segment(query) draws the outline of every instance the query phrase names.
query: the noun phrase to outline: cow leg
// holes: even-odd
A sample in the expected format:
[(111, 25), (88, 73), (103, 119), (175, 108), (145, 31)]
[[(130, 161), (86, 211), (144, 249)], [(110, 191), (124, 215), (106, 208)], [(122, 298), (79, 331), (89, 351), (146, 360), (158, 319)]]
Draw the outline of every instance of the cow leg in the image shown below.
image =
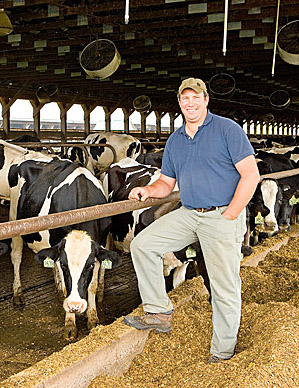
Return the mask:
[(78, 331), (76, 325), (76, 321), (75, 313), (66, 312), (65, 316), (65, 320), (64, 337), (66, 340), (70, 341), (74, 340), (77, 336)]
[(20, 276), (20, 269), (22, 258), (23, 245), (23, 241), (21, 237), (17, 235), (17, 237), (12, 238), (11, 249), (11, 261), (13, 265), (14, 270), (13, 291), (13, 303), (18, 306), (24, 305), (25, 301), (22, 289), (21, 281)]
[(96, 302), (96, 297), (98, 282), (99, 271), (100, 267), (100, 264), (97, 260), (94, 267), (92, 279), (88, 288), (88, 300), (87, 313), (86, 311), (87, 317), (87, 326), (88, 330), (90, 330), (98, 325), (99, 321), (97, 313)]
[(189, 261), (187, 261), (183, 263), (179, 266), (174, 269), (173, 282), (173, 288), (176, 288), (185, 282), (186, 273), (188, 265), (189, 265)]
[(104, 282), (105, 268), (102, 267), (104, 266), (100, 266), (99, 275), (98, 286), (97, 293), (98, 301), (100, 304), (103, 300), (104, 296)]

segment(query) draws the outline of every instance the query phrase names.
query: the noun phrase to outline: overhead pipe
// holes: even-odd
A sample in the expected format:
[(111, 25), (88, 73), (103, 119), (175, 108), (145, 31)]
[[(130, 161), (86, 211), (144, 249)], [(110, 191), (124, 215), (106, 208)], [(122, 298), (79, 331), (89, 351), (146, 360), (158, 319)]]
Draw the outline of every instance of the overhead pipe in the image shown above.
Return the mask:
[(278, 28), (279, 16), (280, 4), (280, 0), (278, 0), (277, 9), (276, 21), (275, 34), (274, 48), (273, 53), (272, 73), (272, 77), (274, 77), (275, 61), (277, 46), (277, 42)]
[(225, 57), (227, 50), (227, 35), (228, 17), (228, 0), (225, 0), (225, 4), (224, 21), (224, 27), (223, 44), (223, 54)]
[(129, 0), (126, 0), (125, 9), (125, 24), (128, 24), (129, 20)]

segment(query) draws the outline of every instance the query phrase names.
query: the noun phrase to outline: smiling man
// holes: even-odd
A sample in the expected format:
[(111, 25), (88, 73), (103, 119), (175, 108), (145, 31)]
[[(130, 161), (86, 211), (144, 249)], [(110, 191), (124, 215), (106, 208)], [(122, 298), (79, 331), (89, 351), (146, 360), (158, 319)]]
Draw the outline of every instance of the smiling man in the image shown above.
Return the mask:
[(210, 350), (211, 356), (206, 363), (214, 363), (230, 359), (234, 354), (240, 322), (241, 310), (241, 284), (240, 275), (241, 247), (246, 228), (245, 207), (252, 196), (259, 181), (259, 175), (254, 156), (254, 151), (246, 135), (240, 126), (232, 120), (212, 114), (208, 109), (209, 98), (205, 83), (200, 79), (190, 78), (183, 81), (178, 92), (178, 102), (186, 123), (169, 137), (164, 151), (160, 178), (150, 186), (134, 188), (129, 194), (129, 198), (143, 201), (150, 197), (160, 198), (169, 195), (177, 182), (179, 187), (182, 206), (155, 221), (135, 237), (131, 244), (131, 254), (137, 277), (145, 315), (125, 317), (125, 323), (138, 329), (148, 329), (153, 328), (161, 332), (169, 332), (172, 328), (172, 318), (173, 306), (166, 292), (163, 274), (163, 254), (172, 251), (177, 251), (199, 240), (203, 252), (211, 287), (213, 333)]

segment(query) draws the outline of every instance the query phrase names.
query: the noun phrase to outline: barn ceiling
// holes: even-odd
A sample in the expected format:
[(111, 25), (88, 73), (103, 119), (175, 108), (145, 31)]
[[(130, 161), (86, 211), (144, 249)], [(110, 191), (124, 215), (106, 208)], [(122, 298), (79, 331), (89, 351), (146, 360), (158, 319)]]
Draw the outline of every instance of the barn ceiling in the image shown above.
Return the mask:
[[(110, 108), (123, 107), (133, 109), (133, 101), (137, 96), (146, 95), (151, 99), (151, 109), (161, 112), (179, 112), (176, 93), (182, 79), (189, 77), (200, 77), (207, 83), (210, 93), (210, 108), (213, 112), (238, 119), (242, 118), (258, 120), (268, 119), (294, 124), (299, 122), (299, 0), (282, 0), (278, 8), (278, 0), (228, 0), (227, 40), (224, 35), (225, 23), (225, 1), (183, 0), (128, 0), (126, 13), (126, 0), (2, 0), (0, 5), (11, 20), (13, 31), (8, 35), (0, 36), (0, 97), (14, 97), (37, 100), (36, 92), (41, 87), (47, 89), (50, 84), (55, 92), (50, 101), (106, 106)], [(90, 77), (80, 63), (80, 55), (86, 46), (95, 41), (104, 48), (102, 62), (95, 70), (103, 69), (108, 63), (117, 64), (117, 51), (121, 59), (120, 65), (112, 75), (104, 79)], [(273, 62), (277, 19), (278, 45), (287, 53), (287, 61), (277, 53)], [(295, 58), (295, 64), (289, 63), (289, 57)], [(222, 51), (226, 42), (226, 56)]]

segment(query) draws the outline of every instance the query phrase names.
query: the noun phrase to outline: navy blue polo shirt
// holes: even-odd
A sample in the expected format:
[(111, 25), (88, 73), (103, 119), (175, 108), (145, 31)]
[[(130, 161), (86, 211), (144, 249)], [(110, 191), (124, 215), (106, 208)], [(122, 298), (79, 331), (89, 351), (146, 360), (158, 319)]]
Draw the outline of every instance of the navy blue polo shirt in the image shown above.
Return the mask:
[(254, 150), (242, 128), (233, 120), (212, 114), (208, 111), (207, 116), (202, 126), (199, 127), (193, 139), (186, 134), (184, 125), (168, 137), (163, 156), (161, 173), (177, 180), (182, 204), (187, 208), (209, 208), (213, 206), (223, 206), (229, 204), (232, 199), (238, 183), (240, 179), (240, 175), (234, 165), (249, 155), (254, 155)]

